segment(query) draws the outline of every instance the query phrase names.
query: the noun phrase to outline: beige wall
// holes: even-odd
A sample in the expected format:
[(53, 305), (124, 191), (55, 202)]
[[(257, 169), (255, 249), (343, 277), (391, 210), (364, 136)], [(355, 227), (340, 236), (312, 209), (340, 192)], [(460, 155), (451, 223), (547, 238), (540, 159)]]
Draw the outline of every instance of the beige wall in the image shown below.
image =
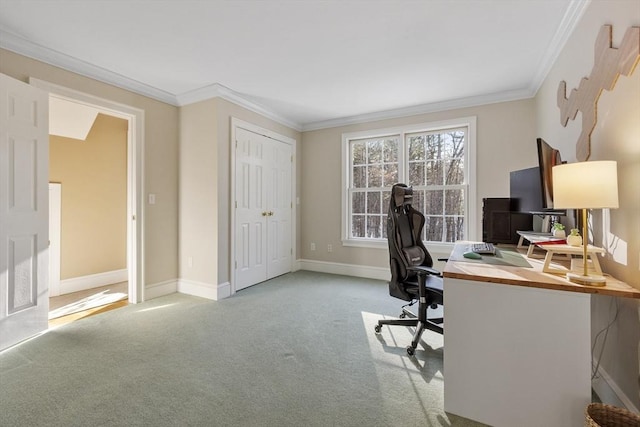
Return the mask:
[(144, 268), (146, 285), (177, 279), (178, 273), (177, 263), (178, 255), (178, 108), (65, 70), (4, 50), (0, 49), (0, 72), (27, 83), (30, 76), (82, 92), (144, 110), (145, 117), (144, 168), (144, 179), (145, 193), (156, 193), (156, 205), (145, 205), (145, 238), (144, 245), (145, 251)]
[[(530, 99), (441, 112), (313, 131), (303, 132), (302, 177), (301, 203), (302, 207), (301, 259), (388, 268), (388, 249), (377, 249), (341, 246), (341, 161), (342, 133), (423, 123), (473, 116), (477, 116), (477, 203), (473, 208), (477, 212), (476, 235), (470, 238), (481, 239), (482, 198), (491, 197), (509, 197), (509, 171), (537, 165), (534, 125), (534, 102)], [(316, 251), (310, 251), (310, 242), (316, 243)], [(326, 250), (329, 243), (333, 248), (331, 254)], [(449, 255), (434, 253), (434, 257)]]
[[(619, 196), (620, 207), (604, 216), (602, 211), (593, 211), (593, 230), (595, 244), (607, 249), (603, 265), (605, 271), (640, 289), (640, 71), (638, 66), (630, 77), (620, 77), (612, 91), (603, 91), (597, 106), (598, 121), (591, 138), (591, 160), (616, 160), (618, 164)], [(581, 130), (581, 114), (565, 128), (560, 125), (560, 114), (556, 102), (556, 94), (559, 82), (563, 80), (567, 81), (567, 92), (577, 87), (581, 78), (589, 76), (593, 67), (595, 39), (602, 25), (608, 24), (613, 26), (613, 47), (618, 47), (626, 30), (632, 26), (640, 26), (640, 8), (635, 1), (597, 1), (592, 2), (547, 77), (536, 97), (537, 133), (552, 145), (559, 149), (564, 160), (576, 162), (575, 145)], [(640, 409), (639, 380), (640, 303), (632, 300), (596, 296), (592, 297), (592, 334), (599, 332), (613, 317), (612, 303), (619, 305), (619, 316), (610, 331), (603, 355), (602, 366), (634, 404)]]
[[(180, 142), (180, 227), (179, 231), (180, 253), (180, 278), (207, 284), (217, 284), (218, 271), (218, 229), (217, 225), (218, 211), (217, 182), (218, 176), (216, 167), (218, 152), (216, 141), (217, 128), (216, 117), (216, 101), (213, 99), (192, 104), (180, 108)], [(189, 257), (192, 261), (190, 266)]]
[(51, 135), (50, 142), (49, 181), (61, 183), (61, 280), (117, 270), (126, 269), (127, 233), (126, 219), (127, 211), (127, 140), (128, 122), (122, 119), (99, 114), (96, 119), (85, 141)]

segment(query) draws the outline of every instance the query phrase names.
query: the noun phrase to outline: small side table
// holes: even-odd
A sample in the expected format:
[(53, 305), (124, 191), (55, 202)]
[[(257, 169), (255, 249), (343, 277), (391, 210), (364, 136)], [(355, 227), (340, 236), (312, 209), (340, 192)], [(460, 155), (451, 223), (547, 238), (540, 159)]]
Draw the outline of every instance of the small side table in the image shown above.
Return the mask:
[[(572, 255), (583, 255), (583, 246), (572, 246), (564, 244), (539, 244), (536, 246), (547, 251), (544, 259), (543, 272), (557, 274), (564, 274), (568, 271), (550, 267), (550, 265), (553, 255), (558, 254), (564, 255), (568, 257)], [(596, 274), (603, 275), (597, 255), (599, 253), (605, 253), (605, 249), (589, 245), (587, 246), (587, 258), (591, 260)], [(583, 263), (589, 261), (583, 259)]]

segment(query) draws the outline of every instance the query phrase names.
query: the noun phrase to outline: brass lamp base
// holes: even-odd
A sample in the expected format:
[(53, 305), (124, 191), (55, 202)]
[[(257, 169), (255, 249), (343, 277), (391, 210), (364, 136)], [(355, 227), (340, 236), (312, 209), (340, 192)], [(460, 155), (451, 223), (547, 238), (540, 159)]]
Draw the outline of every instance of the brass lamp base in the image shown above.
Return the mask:
[(606, 285), (606, 278), (602, 276), (581, 275), (574, 273), (567, 273), (566, 278), (570, 281), (577, 284), (588, 286), (601, 287)]

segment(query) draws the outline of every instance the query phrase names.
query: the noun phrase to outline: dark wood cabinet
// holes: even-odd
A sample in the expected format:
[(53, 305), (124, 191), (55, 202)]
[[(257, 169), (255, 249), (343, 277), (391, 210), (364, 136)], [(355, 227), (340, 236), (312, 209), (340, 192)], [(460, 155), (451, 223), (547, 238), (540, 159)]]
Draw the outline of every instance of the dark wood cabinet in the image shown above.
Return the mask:
[(504, 243), (517, 244), (519, 237), (515, 231), (522, 230), (532, 230), (533, 224), (533, 216), (529, 214), (512, 211), (512, 199), (508, 198), (485, 198), (483, 201), (483, 213), (482, 222), (483, 232), (482, 236), (484, 242), (497, 243)]

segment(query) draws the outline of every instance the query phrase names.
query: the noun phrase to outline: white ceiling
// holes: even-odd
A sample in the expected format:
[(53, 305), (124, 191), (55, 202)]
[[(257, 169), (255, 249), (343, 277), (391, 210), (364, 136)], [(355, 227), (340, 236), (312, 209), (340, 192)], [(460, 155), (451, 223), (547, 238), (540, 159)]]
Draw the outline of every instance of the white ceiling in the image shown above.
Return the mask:
[(588, 0), (341, 0), (127, 0), (0, 0), (0, 47), (26, 55), (178, 106), (220, 95), (301, 131), (333, 125), (500, 101), (532, 97), (588, 4)]

